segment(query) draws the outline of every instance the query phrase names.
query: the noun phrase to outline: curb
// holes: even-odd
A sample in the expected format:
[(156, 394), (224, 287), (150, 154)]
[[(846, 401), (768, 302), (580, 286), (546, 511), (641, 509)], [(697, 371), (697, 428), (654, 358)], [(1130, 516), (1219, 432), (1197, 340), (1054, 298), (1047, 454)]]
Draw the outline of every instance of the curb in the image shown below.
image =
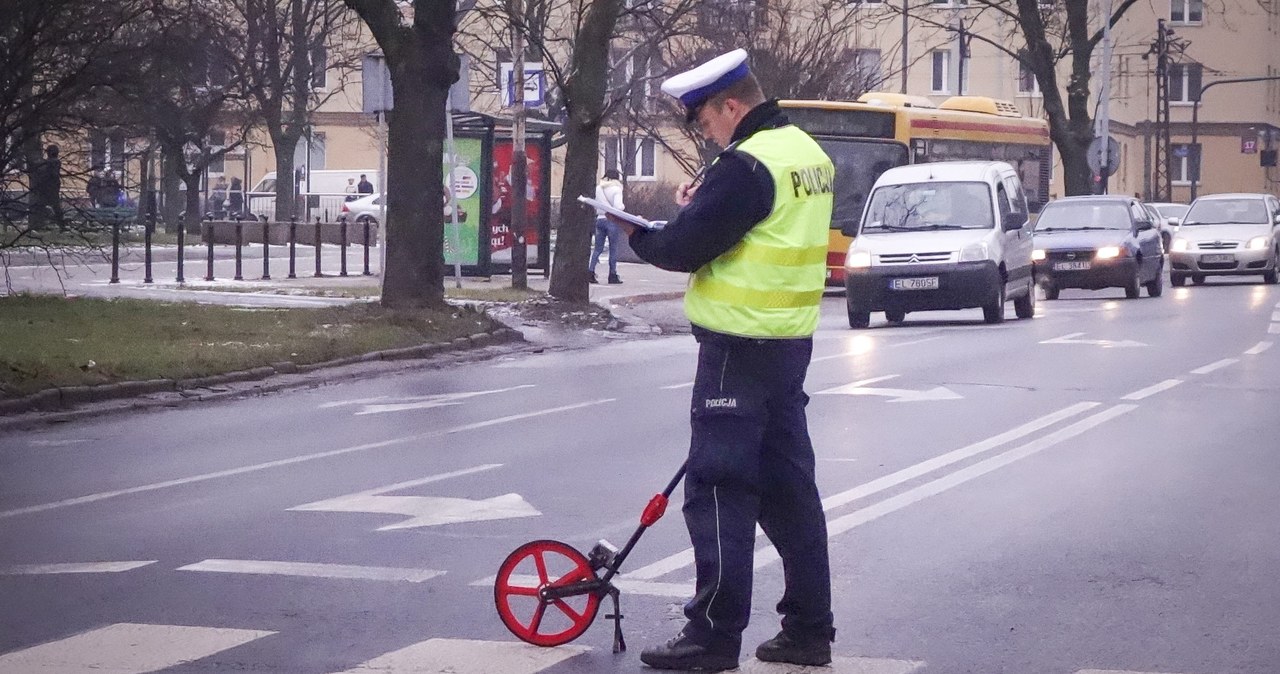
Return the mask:
[[(0, 430), (28, 423), (34, 420), (14, 417), (31, 412), (47, 413), (38, 421), (59, 422), (101, 414), (102, 410), (68, 410), (74, 406), (136, 397), (149, 394), (176, 392), (188, 398), (205, 400), (238, 395), (240, 391), (218, 390), (229, 384), (250, 381), (259, 381), (277, 375), (307, 374), (321, 370), (361, 363), (429, 358), (442, 353), (474, 349), (524, 340), (523, 333), (505, 326), (490, 331), (457, 338), (447, 342), (437, 342), (367, 353), (316, 363), (302, 365), (287, 361), (241, 371), (196, 378), (129, 381), (92, 386), (75, 386), (51, 388), (20, 398), (0, 401)], [(253, 392), (264, 392), (295, 386), (296, 381), (255, 387)], [(171, 405), (173, 401), (154, 401), (154, 405)], [(152, 406), (144, 402), (128, 406), (133, 408)], [(203, 389), (213, 393), (195, 393)]]

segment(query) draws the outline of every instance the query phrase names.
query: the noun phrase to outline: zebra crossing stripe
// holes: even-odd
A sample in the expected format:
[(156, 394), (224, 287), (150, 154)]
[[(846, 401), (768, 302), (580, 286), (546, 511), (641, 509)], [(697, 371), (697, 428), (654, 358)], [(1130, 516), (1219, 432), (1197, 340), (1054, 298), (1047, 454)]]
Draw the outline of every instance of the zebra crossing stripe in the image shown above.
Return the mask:
[(1079, 670), (1074, 674), (1168, 674), (1170, 673), (1150, 672), (1142, 672), (1126, 670), (1105, 670), (1089, 669), (1087, 670)]
[(151, 561), (92, 562), (86, 563), (60, 563), (0, 566), (0, 575), (43, 575), (66, 574), (115, 573), (123, 572), (157, 563), (152, 559)]
[(276, 633), (268, 631), (165, 625), (120, 623), (86, 632), (67, 638), (0, 656), (0, 674), (79, 674), (83, 672), (108, 672), (112, 674), (139, 674), (160, 670), (200, 659)]
[(767, 663), (754, 659), (742, 664), (738, 670), (741, 674), (910, 674), (924, 668), (925, 662), (903, 660), (859, 657), (834, 657), (830, 666), (818, 667), (800, 667), (793, 665)]
[(181, 567), (176, 570), (257, 575), (268, 575), (385, 581), (423, 582), (446, 573), (439, 570), (297, 562), (254, 560), (210, 559)]
[(518, 642), (504, 642), (437, 638), (418, 643), (374, 658), (339, 674), (362, 674), (394, 672), (398, 674), (436, 674), (443, 671), (452, 674), (492, 674), (497, 671), (506, 674), (535, 674), (562, 661), (590, 650), (585, 647), (568, 645), (555, 648), (543, 648)]

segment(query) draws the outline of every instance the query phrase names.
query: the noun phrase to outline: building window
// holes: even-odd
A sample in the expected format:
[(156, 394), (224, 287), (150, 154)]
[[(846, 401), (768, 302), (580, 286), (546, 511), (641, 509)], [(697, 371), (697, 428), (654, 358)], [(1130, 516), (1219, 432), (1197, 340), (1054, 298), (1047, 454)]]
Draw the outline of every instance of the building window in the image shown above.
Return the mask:
[(1169, 101), (1176, 103), (1193, 103), (1201, 88), (1203, 66), (1198, 63), (1174, 63), (1169, 66), (1168, 79)]
[(629, 179), (640, 180), (652, 180), (656, 178), (656, 143), (653, 138), (628, 136), (613, 136), (603, 138), (603, 169), (615, 168)]
[(867, 91), (876, 90), (884, 81), (882, 69), (882, 50), (869, 48), (854, 49), (853, 58), (855, 83), (860, 90)]
[(949, 70), (951, 53), (947, 50), (936, 50), (931, 53), (932, 69), (931, 91), (934, 93), (945, 93), (949, 92)]
[(1171, 0), (1171, 7), (1170, 18), (1172, 22), (1179, 23), (1201, 23), (1203, 19), (1203, 0)]
[(1171, 148), (1173, 157), (1171, 180), (1177, 184), (1189, 184), (1193, 177), (1199, 182), (1200, 170), (1201, 146), (1198, 144), (1193, 146), (1189, 144), (1173, 144)]
[(651, 100), (657, 95), (657, 78), (662, 69), (660, 56), (633, 52), (628, 58), (625, 51), (620, 49), (612, 49), (610, 56), (611, 67), (610, 74), (610, 87), (618, 98), (626, 96), (631, 110), (639, 112), (649, 111)]
[(1022, 95), (1035, 96), (1040, 95), (1040, 89), (1038, 81), (1033, 70), (1020, 58), (1018, 64), (1019, 69), (1018, 84), (1018, 93)]
[(312, 49), (311, 60), (311, 88), (319, 90), (326, 90), (328, 85), (327, 80), (328, 69), (327, 60), (327, 49), (323, 46), (319, 46)]

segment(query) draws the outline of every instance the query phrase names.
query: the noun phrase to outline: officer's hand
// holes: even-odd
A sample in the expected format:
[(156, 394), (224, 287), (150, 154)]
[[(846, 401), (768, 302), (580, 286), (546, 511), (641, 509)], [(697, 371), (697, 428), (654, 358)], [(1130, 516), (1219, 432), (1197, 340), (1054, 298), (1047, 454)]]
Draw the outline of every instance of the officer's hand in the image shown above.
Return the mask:
[(693, 185), (689, 182), (684, 182), (679, 185), (676, 192), (675, 200), (678, 205), (682, 207), (687, 206), (693, 199), (698, 187)]

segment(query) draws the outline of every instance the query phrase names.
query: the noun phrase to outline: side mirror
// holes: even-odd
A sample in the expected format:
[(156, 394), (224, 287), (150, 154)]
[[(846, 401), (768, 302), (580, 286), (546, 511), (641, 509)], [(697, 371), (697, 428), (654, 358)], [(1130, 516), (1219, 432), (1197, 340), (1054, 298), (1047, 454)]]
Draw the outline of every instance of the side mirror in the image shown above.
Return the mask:
[(856, 237), (860, 224), (859, 220), (848, 219), (841, 223), (841, 233), (846, 236), (851, 237)]
[(1012, 212), (1004, 214), (1002, 221), (1002, 229), (1005, 231), (1010, 231), (1022, 229), (1027, 224), (1027, 217), (1025, 213)]
[(1280, 213), (1278, 213), (1275, 217), (1274, 221), (1279, 224), (1280, 224)]
[(1181, 223), (1181, 218), (1177, 217), (1168, 217), (1166, 221), (1169, 226), (1178, 227)]
[(1146, 231), (1154, 229), (1154, 225), (1151, 221), (1147, 220), (1140, 220), (1135, 223), (1135, 227), (1136, 231)]

